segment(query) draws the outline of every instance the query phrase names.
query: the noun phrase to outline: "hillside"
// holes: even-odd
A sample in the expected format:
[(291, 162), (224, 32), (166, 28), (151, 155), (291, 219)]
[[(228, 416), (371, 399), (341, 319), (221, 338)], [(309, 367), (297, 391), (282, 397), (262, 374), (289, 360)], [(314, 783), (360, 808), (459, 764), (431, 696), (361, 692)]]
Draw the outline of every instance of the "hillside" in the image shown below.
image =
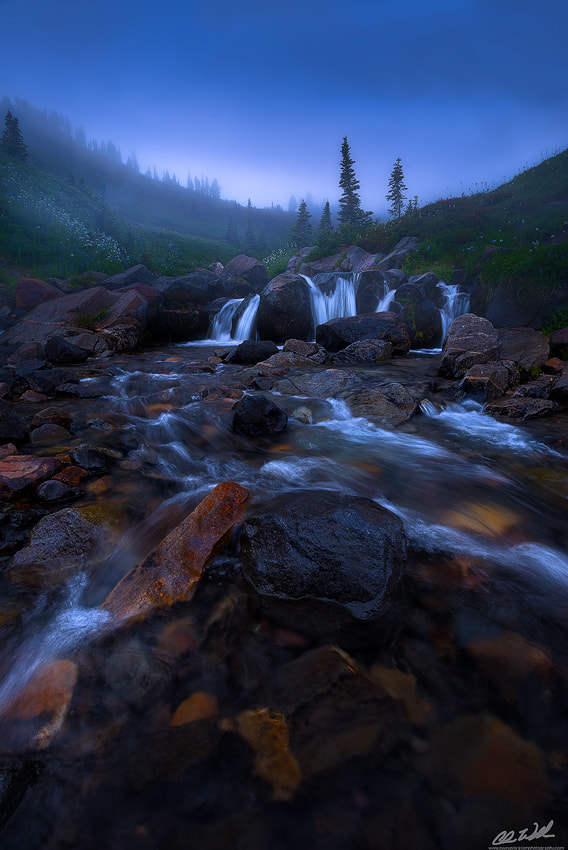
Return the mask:
[(465, 268), (470, 279), (478, 274), (483, 259), (482, 279), (487, 287), (494, 287), (502, 277), (530, 277), (534, 284), (545, 286), (557, 277), (568, 279), (568, 149), (513, 177), (511, 181), (479, 193), (441, 200), (375, 229), (363, 243), (368, 250), (389, 250), (402, 236), (413, 235), (423, 240), (420, 249), (406, 262), (405, 269), (409, 272), (425, 271), (437, 266), (444, 274), (454, 268)]
[(80, 128), (74, 129), (64, 116), (42, 112), (21, 101), (14, 105), (5, 97), (0, 103), (0, 118), (10, 109), (17, 117), (29, 155), (25, 162), (0, 154), (0, 207), (2, 218), (0, 238), (0, 262), (7, 266), (17, 265), (21, 270), (41, 277), (52, 276), (62, 277), (90, 268), (112, 273), (131, 263), (143, 262), (158, 273), (176, 273), (219, 260), (223, 262), (242, 250), (260, 257), (285, 243), (294, 215), (279, 208), (259, 209), (221, 198), (221, 190), (215, 178), (190, 179), (183, 187), (174, 175), (141, 174), (134, 154), (123, 164), (119, 150), (111, 143), (87, 142)]

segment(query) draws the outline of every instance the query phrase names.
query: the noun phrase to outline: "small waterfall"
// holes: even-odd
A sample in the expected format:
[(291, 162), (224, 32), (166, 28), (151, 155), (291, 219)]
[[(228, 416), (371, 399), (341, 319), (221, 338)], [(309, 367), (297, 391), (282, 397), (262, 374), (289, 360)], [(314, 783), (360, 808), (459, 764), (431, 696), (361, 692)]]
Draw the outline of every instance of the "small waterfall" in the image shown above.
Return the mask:
[(232, 340), (231, 332), (234, 316), (243, 300), (242, 298), (239, 299), (230, 299), (219, 311), (214, 319), (207, 338), (216, 340), (220, 342), (227, 342)]
[(235, 328), (233, 338), (238, 341), (242, 341), (254, 338), (256, 316), (261, 296), (257, 294), (251, 298), (242, 315), (239, 319)]
[(470, 306), (470, 297), (468, 293), (459, 291), (459, 285), (448, 285), (444, 281), (440, 281), (436, 286), (441, 289), (444, 298), (444, 302), (440, 310), (442, 325), (442, 342), (445, 338), (449, 326), (454, 319), (468, 311)]
[[(315, 337), (315, 327), (332, 319), (347, 316), (353, 316), (357, 314), (356, 301), (356, 291), (360, 278), (360, 272), (346, 276), (325, 274), (317, 275), (314, 281), (306, 275), (301, 275), (306, 281), (310, 290), (312, 318)], [(326, 295), (319, 286), (320, 282), (329, 286), (330, 290)], [(329, 285), (333, 284), (333, 288)]]
[(396, 287), (392, 289), (388, 289), (382, 299), (380, 300), (375, 312), (379, 312), (388, 311), (391, 302), (395, 299)]
[(235, 325), (235, 317), (245, 298), (230, 299), (219, 311), (215, 317), (207, 338), (219, 342), (238, 342), (254, 337), (256, 315), (260, 299), (259, 294), (252, 297)]

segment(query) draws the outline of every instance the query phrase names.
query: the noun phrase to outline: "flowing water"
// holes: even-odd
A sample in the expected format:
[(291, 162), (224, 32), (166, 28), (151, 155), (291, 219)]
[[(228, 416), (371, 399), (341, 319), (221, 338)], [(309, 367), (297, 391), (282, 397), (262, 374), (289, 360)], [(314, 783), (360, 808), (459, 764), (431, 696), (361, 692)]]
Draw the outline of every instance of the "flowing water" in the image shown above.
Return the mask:
[[(272, 396), (291, 412), (288, 429), (278, 439), (251, 441), (231, 433), (227, 418), (231, 388), (243, 386), (243, 368), (218, 364), (213, 371), (201, 368), (214, 349), (187, 345), (114, 360), (97, 374), (85, 367), (85, 383), (105, 387), (98, 400), (65, 402), (78, 424), (73, 442), (98, 442), (111, 448), (118, 437), (124, 460), (72, 505), (97, 510), (112, 521), (113, 532), (93, 563), (56, 587), (32, 585), (24, 573), (3, 579), (0, 612), (0, 713), (5, 751), (20, 760), (0, 777), (28, 776), (27, 792), (18, 808), (7, 793), (11, 817), (0, 837), (2, 848), (124, 847), (351, 848), (438, 848), (488, 846), (500, 830), (520, 829), (519, 819), (554, 821), (560, 835), (568, 783), (568, 658), (568, 419), (561, 413), (548, 425), (509, 425), (484, 416), (476, 403), (452, 404), (437, 396), (424, 401), (418, 414), (395, 430), (352, 415), (343, 400)], [(359, 740), (363, 727), (346, 725), (333, 745), (339, 766), (305, 780), (292, 800), (274, 799), (248, 744), (234, 732), (234, 718), (279, 666), (302, 656), (307, 644), (261, 622), (244, 627), (231, 601), (234, 555), (227, 556), (193, 607), (183, 607), (123, 631), (97, 606), (112, 586), (149, 552), (217, 483), (230, 479), (250, 490), (253, 504), (282, 492), (324, 490), (371, 498), (401, 517), (410, 546), (400, 637), (391, 647), (370, 647), (358, 660), (372, 670), (377, 663), (413, 676), (420, 700), (404, 696), (414, 729), (412, 737), (385, 755), (369, 743), (369, 756)], [(56, 659), (77, 659), (80, 674), (70, 712), (49, 747), (38, 755), (11, 743), (19, 697), (40, 667)], [(504, 725), (501, 737), (480, 740), (487, 764), (471, 770), (454, 800), (442, 770), (462, 771), (445, 750), (468, 750), (468, 734), (458, 732), (472, 717)], [(411, 353), (408, 357), (358, 371), (368, 381), (436, 380), (438, 357)], [(174, 708), (193, 693), (216, 694), (222, 719), (185, 724), (176, 739), (169, 719)], [(501, 794), (491, 776), (510, 757), (514, 766), (499, 779), (516, 790)], [(217, 338), (230, 334), (229, 302), (216, 330)], [(331, 309), (328, 296), (314, 295), (319, 317)], [(509, 756), (521, 739), (534, 748)], [(309, 418), (293, 418), (297, 408), (309, 409)], [(545, 772), (547, 794), (536, 788)], [(211, 624), (226, 621), (227, 635)]]

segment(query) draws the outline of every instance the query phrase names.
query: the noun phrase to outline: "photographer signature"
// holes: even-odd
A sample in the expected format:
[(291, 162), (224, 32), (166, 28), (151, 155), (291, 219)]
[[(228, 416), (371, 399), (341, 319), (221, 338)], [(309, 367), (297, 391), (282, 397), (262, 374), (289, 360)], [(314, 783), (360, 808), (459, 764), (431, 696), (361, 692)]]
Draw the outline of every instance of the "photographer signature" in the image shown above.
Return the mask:
[(553, 819), (545, 827), (539, 827), (538, 823), (533, 823), (534, 830), (529, 834), (529, 828), (520, 830), (518, 835), (513, 831), (501, 831), (493, 840), (491, 846), (500, 846), (508, 844), (518, 843), (522, 841), (533, 841), (542, 838), (553, 838), (556, 836), (548, 831), (554, 824)]

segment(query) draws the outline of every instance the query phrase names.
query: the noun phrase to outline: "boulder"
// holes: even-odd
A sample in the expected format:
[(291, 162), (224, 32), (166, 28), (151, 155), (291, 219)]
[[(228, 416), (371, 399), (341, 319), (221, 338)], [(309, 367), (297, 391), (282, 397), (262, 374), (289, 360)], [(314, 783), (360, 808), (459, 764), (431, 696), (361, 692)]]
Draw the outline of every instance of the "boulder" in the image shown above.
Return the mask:
[(246, 281), (254, 292), (260, 293), (270, 279), (270, 274), (264, 265), (256, 259), (243, 254), (239, 254), (224, 266), (221, 276), (223, 280), (231, 291), (233, 288), (232, 284), (242, 279)]
[(418, 411), (418, 402), (403, 386), (397, 383), (390, 383), (371, 389), (364, 389), (348, 394), (342, 394), (353, 416), (361, 416), (371, 421), (382, 425), (386, 424), (394, 427), (409, 420)]
[(21, 310), (28, 311), (40, 304), (62, 297), (62, 292), (54, 286), (41, 280), (30, 278), (21, 278), (16, 285), (15, 294), (15, 302), (17, 310)]
[(246, 395), (234, 405), (232, 413), (232, 429), (239, 434), (254, 437), (283, 432), (287, 425), (287, 414), (271, 400), (261, 395)]
[(535, 399), (528, 397), (513, 396), (505, 398), (486, 404), (483, 411), (494, 416), (524, 420), (538, 418), (549, 415), (555, 412), (559, 407), (557, 403), (553, 401), (545, 399)]
[(376, 270), (365, 270), (360, 273), (360, 278), (356, 290), (356, 308), (357, 314), (371, 313), (376, 310), (378, 305), (384, 296), (387, 286), (384, 272)]
[(244, 576), (257, 596), (259, 605), (265, 615), (288, 627), (318, 639), (349, 645), (357, 644), (381, 632), (388, 632), (399, 620), (394, 599), (405, 561), (406, 542), (401, 520), (371, 500), (321, 490), (307, 493), (283, 494), (256, 508), (245, 520), (240, 534), (240, 559)]
[(408, 255), (410, 253), (418, 248), (420, 244), (420, 240), (416, 237), (409, 236), (400, 240), (394, 248), (385, 258), (378, 262), (376, 267), (380, 270), (399, 269)]
[(313, 326), (310, 291), (308, 285), (302, 276), (285, 273), (271, 280), (261, 294), (257, 315), (257, 332), (260, 339), (265, 340), (272, 340), (277, 343), (284, 343), (287, 339), (296, 338), (304, 340), (308, 339)]
[(0, 445), (6, 443), (12, 443), (19, 445), (24, 441), (27, 435), (27, 428), (25, 422), (9, 403), (0, 399)]
[(474, 365), (499, 360), (501, 351), (501, 344), (498, 332), (488, 320), (469, 313), (454, 319), (449, 328), (443, 347), (439, 372), (441, 376), (452, 378), (460, 378)]
[(555, 380), (550, 392), (550, 397), (551, 399), (564, 405), (568, 405), (568, 374), (563, 374)]
[(230, 294), (226, 285), (212, 270), (199, 268), (187, 275), (179, 277), (171, 277), (165, 276), (161, 277), (153, 284), (153, 288), (160, 293), (166, 308), (178, 308), (185, 309), (191, 306), (208, 304), (216, 299)]
[(418, 286), (422, 291), (427, 299), (434, 303), (436, 307), (440, 307), (443, 300), (441, 290), (438, 286), (440, 279), (437, 275), (431, 272), (427, 272), (419, 275), (413, 275), (408, 278), (408, 283)]
[(352, 373), (338, 369), (326, 369), (315, 374), (298, 375), (279, 381), (277, 387), (279, 393), (306, 396), (320, 398), (328, 398), (337, 396), (339, 392), (348, 388), (355, 382)]
[(192, 513), (163, 540), (147, 557), (141, 564), (125, 576), (106, 598), (102, 607), (118, 618), (123, 619), (142, 616), (160, 606), (169, 605), (178, 600), (187, 600), (193, 596), (203, 568), (210, 559), (224, 549), (234, 529), (245, 517), (248, 491), (233, 482), (223, 482), (215, 487), (199, 504)]
[(109, 277), (104, 280), (104, 286), (108, 289), (112, 290), (132, 286), (136, 284), (145, 284), (149, 286), (153, 286), (155, 281), (155, 277), (144, 264), (138, 264), (119, 274)]
[(324, 364), (329, 357), (325, 349), (317, 343), (296, 339), (288, 339), (283, 346), (282, 351), (286, 353), (291, 353), (304, 358), (316, 364)]
[(136, 283), (129, 286), (116, 290), (117, 294), (135, 291), (147, 301), (147, 318), (150, 319), (155, 317), (158, 313), (161, 307), (162, 301), (162, 296), (160, 292), (152, 286), (144, 283)]
[(392, 343), (383, 340), (367, 339), (353, 343), (342, 350), (333, 355), (331, 359), (331, 363), (374, 363), (392, 359)]
[(498, 361), (473, 366), (467, 371), (457, 387), (458, 391), (481, 402), (490, 402), (502, 396), (508, 388), (511, 382), (510, 371)]
[(39, 362), (44, 361), (45, 357), (44, 352), (44, 345), (38, 342), (30, 342), (20, 345), (6, 360), (6, 364), (16, 366), (31, 361), (35, 361)]
[(498, 335), (501, 346), (501, 359), (514, 361), (522, 377), (527, 378), (533, 371), (542, 369), (550, 354), (549, 338), (542, 332), (528, 327), (514, 328), (508, 328), (498, 329)]
[(47, 457), (38, 457), (19, 454), (15, 455), (9, 455), (0, 460), (0, 500), (7, 501), (22, 494), (52, 477), (61, 467), (60, 461), (55, 458)]
[(406, 326), (393, 311), (362, 314), (357, 316), (333, 319), (321, 325), (316, 328), (316, 341), (329, 351), (338, 351), (355, 342), (368, 339), (382, 340), (392, 343), (393, 349), (392, 354), (404, 354), (408, 352), (411, 344), (408, 330)]
[(27, 545), (13, 556), (8, 567), (10, 576), (19, 583), (36, 586), (48, 586), (62, 583), (85, 568), (89, 556), (93, 551), (103, 532), (101, 526), (88, 520), (80, 511), (73, 508), (66, 508), (42, 518), (31, 531)]
[(403, 283), (396, 291), (395, 299), (401, 306), (400, 319), (406, 323), (409, 331), (412, 346), (416, 348), (429, 347), (441, 343), (443, 330), (440, 310), (427, 298), (423, 289), (418, 283)]
[(567, 327), (553, 331), (550, 337), (551, 352), (557, 356), (564, 359), (568, 359), (568, 327)]
[(237, 346), (229, 362), (232, 362), (247, 365), (253, 365), (261, 361), (265, 360), (272, 355), (278, 353), (278, 346), (273, 342), (268, 340), (262, 341), (245, 340)]
[(181, 310), (167, 309), (161, 310), (156, 317), (149, 322), (147, 330), (149, 337), (155, 342), (184, 342), (192, 340), (205, 338), (209, 327), (209, 318), (207, 311), (196, 308), (190, 308)]
[(560, 308), (568, 306), (568, 285), (566, 281), (555, 281), (551, 288), (547, 290), (538, 279), (526, 279), (513, 278), (500, 280), (486, 309), (486, 316), (497, 327), (513, 327), (530, 326), (534, 328), (542, 328), (548, 318)]
[(67, 339), (56, 336), (51, 336), (46, 342), (44, 346), (44, 352), (46, 359), (52, 363), (78, 363), (85, 362), (88, 357), (88, 352)]
[(118, 452), (99, 446), (86, 443), (82, 443), (72, 450), (70, 454), (72, 461), (78, 466), (89, 471), (93, 474), (102, 474), (109, 471), (116, 462), (122, 456)]

